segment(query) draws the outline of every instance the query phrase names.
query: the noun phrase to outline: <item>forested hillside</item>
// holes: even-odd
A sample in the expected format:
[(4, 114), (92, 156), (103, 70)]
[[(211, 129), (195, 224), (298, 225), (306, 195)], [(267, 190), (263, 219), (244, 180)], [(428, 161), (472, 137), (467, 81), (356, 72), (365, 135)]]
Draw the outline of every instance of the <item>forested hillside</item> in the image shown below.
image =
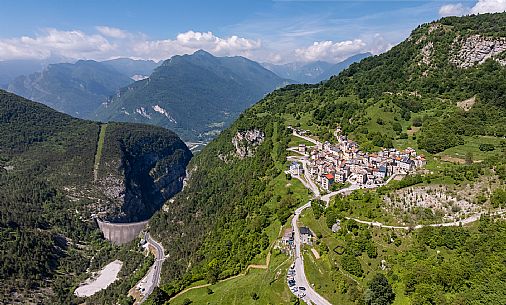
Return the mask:
[[(194, 282), (204, 279), (212, 283), (237, 273), (265, 251), (276, 236), (272, 232), (284, 224), (295, 207), (307, 199), (307, 192), (295, 190), (283, 171), (287, 168), (286, 149), (292, 140), (287, 126), (300, 126), (321, 140), (334, 141), (332, 133), (338, 125), (367, 152), (377, 151), (382, 147), (413, 147), (435, 163), (431, 168), (433, 176), (413, 182), (413, 184), (440, 181), (447, 183), (470, 183), (485, 173), (504, 173), (504, 147), (491, 145), (492, 154), (481, 153), (473, 156), (472, 152), (461, 156), (463, 165), (443, 161), (453, 148), (463, 149), (486, 136), (498, 143), (506, 134), (506, 70), (504, 61), (506, 32), (506, 14), (486, 14), (459, 18), (447, 18), (417, 27), (409, 38), (386, 53), (368, 58), (344, 71), (326, 83), (318, 85), (292, 85), (275, 91), (242, 114), (235, 123), (212, 142), (190, 162), (188, 185), (150, 221), (151, 230), (165, 244), (172, 263), (164, 265), (163, 276), (166, 283), (163, 289), (171, 295)], [(428, 288), (424, 283), (417, 282), (405, 290), (406, 297), (414, 300)], [(505, 242), (502, 233), (490, 236), (490, 244), (499, 244)], [(440, 300), (451, 300), (450, 291), (443, 286)], [(480, 292), (495, 288), (497, 282), (483, 283)], [(500, 277), (505, 262), (496, 262), (502, 266), (496, 271), (490, 270), (494, 277)], [(494, 45), (485, 56), (479, 52), (484, 44)], [(409, 278), (397, 278), (402, 288), (411, 283)], [(414, 249), (408, 260), (422, 260)], [(459, 268), (459, 261), (449, 261), (448, 268)], [(421, 234), (422, 244), (430, 244), (427, 235)], [(468, 234), (468, 228), (455, 228), (462, 234)], [(477, 233), (474, 240), (481, 240), (485, 235)], [(476, 290), (458, 290), (470, 294)], [(483, 303), (495, 304), (492, 298)], [(416, 265), (409, 265), (410, 270), (416, 270)], [(434, 300), (433, 304), (445, 304)], [(409, 182), (399, 188), (410, 186)], [(472, 101), (463, 106), (465, 100)]]
[(25, 303), (29, 301), (56, 304), (70, 304), (72, 299), (72, 288), (89, 266), (92, 253), (104, 246), (103, 240), (91, 215), (96, 214), (106, 219), (127, 221), (148, 219), (163, 202), (181, 189), (186, 166), (191, 156), (187, 147), (174, 133), (161, 128), (143, 125), (112, 123), (107, 125), (101, 158), (95, 167), (99, 130), (104, 127), (99, 123), (77, 119), (55, 111), (45, 106), (0, 90), (0, 259), (2, 263), (0, 267), (0, 303)]

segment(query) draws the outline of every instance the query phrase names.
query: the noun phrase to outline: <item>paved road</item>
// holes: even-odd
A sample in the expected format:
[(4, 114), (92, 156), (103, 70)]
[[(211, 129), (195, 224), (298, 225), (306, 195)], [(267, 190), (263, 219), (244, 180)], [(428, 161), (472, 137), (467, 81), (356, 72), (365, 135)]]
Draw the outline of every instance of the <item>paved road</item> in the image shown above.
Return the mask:
[(331, 303), (324, 298), (315, 291), (310, 284), (307, 279), (305, 274), (303, 257), (301, 251), (301, 238), (300, 233), (298, 229), (298, 220), (299, 216), (304, 209), (310, 207), (310, 201), (304, 205), (298, 208), (295, 212), (295, 214), (292, 220), (292, 227), (294, 230), (295, 258), (294, 267), (295, 272), (294, 279), (296, 283), (295, 287), (304, 287), (307, 289), (304, 291), (300, 290), (294, 295), (297, 295), (303, 291), (306, 295), (301, 299), (308, 304), (325, 305), (331, 305)]
[(320, 144), (320, 142), (312, 138), (298, 134), (294, 129), (293, 134), (293, 135), (303, 139), (316, 145)]
[(378, 222), (373, 222), (360, 220), (355, 218), (346, 217), (346, 219), (350, 219), (354, 220), (359, 223), (365, 224), (377, 227), (395, 229), (402, 229), (406, 230), (411, 229), (420, 229), (424, 227), (444, 227), (457, 226), (469, 224), (479, 220), (482, 215), (498, 216), (504, 214), (506, 211), (501, 210), (491, 213), (476, 213), (467, 218), (458, 221), (443, 223), (429, 224), (425, 225), (405, 226), (396, 226), (386, 225), (382, 223)]
[(148, 272), (145, 278), (141, 282), (145, 281), (145, 292), (143, 297), (140, 303), (144, 302), (149, 296), (153, 292), (154, 288), (159, 286), (160, 282), (160, 276), (163, 262), (165, 257), (164, 250), (161, 244), (160, 244), (151, 237), (149, 233), (145, 233), (145, 238), (148, 244), (154, 247), (156, 252), (155, 261), (153, 265)]
[(301, 160), (302, 163), (305, 175), (304, 176), (305, 179), (308, 183), (312, 192), (313, 192), (317, 199), (318, 198), (321, 196), (319, 189), (313, 181), (309, 176), (309, 173), (307, 165), (308, 165), (309, 161), (304, 159)]

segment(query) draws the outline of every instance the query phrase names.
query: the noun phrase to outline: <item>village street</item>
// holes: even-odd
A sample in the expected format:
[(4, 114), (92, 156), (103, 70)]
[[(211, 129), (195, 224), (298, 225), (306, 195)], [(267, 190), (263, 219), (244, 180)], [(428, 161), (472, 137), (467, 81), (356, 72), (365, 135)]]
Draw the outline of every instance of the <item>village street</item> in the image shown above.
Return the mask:
[[(299, 176), (294, 176), (303, 183), (305, 187), (312, 191), (316, 198), (325, 201), (327, 208), (331, 198), (339, 194), (346, 194), (356, 190), (368, 188), (369, 189), (376, 188), (387, 184), (392, 180), (396, 178), (400, 174), (394, 174), (381, 184), (352, 184), (348, 187), (320, 196), (320, 191), (314, 182), (306, 174), (303, 179)], [(411, 229), (420, 229), (426, 226), (435, 227), (439, 227), (458, 226), (468, 224), (479, 220), (482, 214), (488, 214), (480, 212), (481, 213), (476, 213), (464, 219), (458, 221), (424, 225), (420, 224), (412, 226), (394, 226), (372, 221), (366, 221), (350, 217), (346, 217), (346, 219), (351, 219), (363, 224), (390, 229), (402, 229), (406, 230)], [(308, 161), (306, 156), (301, 157), (299, 156), (289, 156), (286, 160), (293, 161), (297, 161), (303, 163), (304, 172), (307, 172), (307, 165)], [(293, 131), (293, 135), (313, 143), (316, 145), (322, 145), (319, 141), (310, 138), (306, 136), (303, 136)], [(495, 215), (495, 216), (504, 214), (506, 211), (499, 210), (489, 215)]]

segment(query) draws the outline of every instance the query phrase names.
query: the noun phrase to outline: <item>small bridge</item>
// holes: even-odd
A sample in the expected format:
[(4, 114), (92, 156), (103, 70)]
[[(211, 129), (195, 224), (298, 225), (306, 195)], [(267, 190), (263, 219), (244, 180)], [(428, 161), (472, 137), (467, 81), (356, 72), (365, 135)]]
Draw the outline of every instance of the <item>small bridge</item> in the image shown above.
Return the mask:
[(102, 221), (97, 218), (97, 223), (105, 238), (115, 244), (120, 245), (128, 243), (136, 238), (140, 233), (146, 226), (148, 222), (148, 220), (140, 222), (130, 223), (111, 223), (106, 221)]

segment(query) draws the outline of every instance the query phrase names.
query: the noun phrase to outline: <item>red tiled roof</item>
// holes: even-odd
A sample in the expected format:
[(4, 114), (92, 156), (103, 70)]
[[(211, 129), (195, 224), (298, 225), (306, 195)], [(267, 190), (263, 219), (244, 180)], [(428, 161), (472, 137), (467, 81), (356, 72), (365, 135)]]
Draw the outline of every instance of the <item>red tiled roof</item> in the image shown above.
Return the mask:
[(334, 179), (334, 175), (332, 174), (326, 174), (325, 177), (330, 180), (333, 179)]

